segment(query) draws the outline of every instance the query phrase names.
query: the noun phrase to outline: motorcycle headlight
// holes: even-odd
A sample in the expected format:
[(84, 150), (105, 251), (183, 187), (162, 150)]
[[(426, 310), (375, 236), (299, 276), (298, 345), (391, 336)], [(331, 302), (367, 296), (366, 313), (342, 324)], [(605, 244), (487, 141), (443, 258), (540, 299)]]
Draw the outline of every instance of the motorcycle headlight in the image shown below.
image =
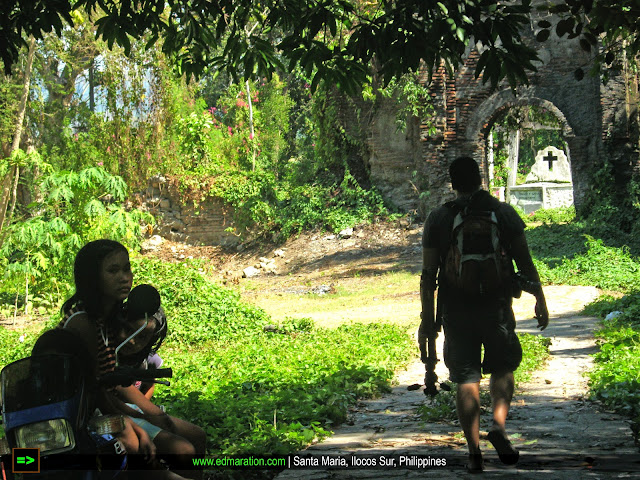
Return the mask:
[(39, 448), (42, 455), (45, 454), (70, 450), (75, 447), (75, 442), (73, 432), (71, 426), (66, 420), (61, 418), (25, 425), (16, 429), (15, 432), (17, 447), (26, 448)]

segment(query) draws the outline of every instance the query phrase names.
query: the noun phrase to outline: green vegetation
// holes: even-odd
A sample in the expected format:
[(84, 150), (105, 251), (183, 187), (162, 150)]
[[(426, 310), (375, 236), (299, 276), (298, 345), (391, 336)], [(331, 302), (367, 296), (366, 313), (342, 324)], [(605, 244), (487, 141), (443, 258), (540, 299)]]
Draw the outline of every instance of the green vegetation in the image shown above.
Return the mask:
[[(131, 41), (143, 39), (149, 45), (160, 45), (164, 53), (175, 59), (176, 70), (189, 76), (203, 74), (211, 70), (228, 74), (235, 79), (270, 78), (275, 72), (299, 68), (304, 71), (314, 88), (322, 80), (352, 92), (381, 79), (387, 81), (424, 65), (431, 71), (437, 70), (443, 62), (449, 71), (464, 62), (464, 53), (471, 37), (485, 48), (475, 75), (484, 72), (484, 78), (494, 86), (504, 77), (514, 89), (517, 83), (527, 83), (526, 72), (536, 70), (531, 61), (539, 60), (534, 49), (521, 39), (521, 29), (529, 23), (527, 14), (532, 10), (529, 2), (515, 5), (492, 2), (442, 0), (436, 4), (428, 3), (395, 4), (346, 0), (330, 5), (294, 0), (284, 3), (273, 2), (258, 6), (247, 0), (236, 1), (218, 8), (185, 0), (171, 2), (162, 9), (155, 4), (101, 0), (81, 0), (73, 3), (65, 2), (25, 7), (19, 1), (4, 6), (2, 13), (13, 21), (3, 30), (4, 44), (0, 56), (8, 73), (18, 59), (20, 46), (26, 44), (22, 36), (42, 38), (43, 32), (54, 30), (61, 36), (65, 25), (76, 26), (88, 15), (95, 21), (95, 34), (111, 47), (117, 42), (128, 56), (134, 48)], [(374, 80), (369, 68), (374, 58), (379, 73)], [(498, 35), (503, 39), (499, 48), (494, 42)]]
[(640, 380), (638, 376), (640, 369), (640, 294), (637, 287), (621, 298), (616, 299), (611, 296), (604, 296), (587, 307), (586, 313), (604, 318), (610, 313), (617, 312), (609, 320), (603, 321), (603, 326), (596, 334), (600, 344), (600, 351), (594, 357), (595, 367), (590, 373), (591, 396), (605, 405), (631, 418), (633, 431), (637, 438), (640, 431)]
[(401, 328), (387, 325), (355, 325), (329, 329), (317, 328), (308, 320), (289, 321), (264, 331), (270, 320), (263, 311), (240, 303), (238, 294), (212, 284), (193, 266), (135, 261), (136, 281), (153, 283), (161, 293), (170, 323), (170, 333), (161, 354), (175, 370), (171, 388), (156, 390), (158, 402), (206, 427), (211, 451), (217, 453), (288, 453), (304, 447), (314, 438), (326, 436), (332, 425), (345, 421), (347, 409), (357, 398), (375, 396), (388, 389), (395, 368), (407, 360), (413, 349), (409, 337)]
[(0, 365), (3, 366), (14, 361), (21, 359), (29, 355), (32, 347), (39, 335), (39, 331), (35, 332), (25, 332), (10, 330), (4, 327), (0, 327)]
[(395, 368), (406, 359), (413, 349), (408, 336), (397, 327), (385, 325), (357, 325), (340, 327), (334, 330), (316, 328), (311, 325), (284, 324), (277, 333), (265, 333), (257, 329), (222, 341), (210, 341), (178, 350), (171, 348), (174, 343), (170, 341), (164, 355), (170, 360), (175, 372), (171, 389), (158, 389), (157, 401), (175, 409), (176, 413), (206, 427), (211, 451), (217, 453), (289, 453), (304, 447), (315, 438), (326, 436), (331, 426), (345, 421), (347, 408), (359, 398), (375, 396), (387, 390)]
[(524, 211), (517, 207), (515, 207), (522, 219), (526, 222), (538, 223), (546, 224), (567, 223), (574, 221), (576, 216), (575, 208), (573, 205), (568, 207), (562, 207), (550, 209), (539, 209), (527, 215)]
[[(313, 96), (304, 72), (273, 74), (270, 80), (256, 79), (240, 83), (226, 75), (211, 75), (191, 84), (171, 70), (172, 62), (158, 46), (150, 47), (142, 40), (131, 43), (129, 55), (119, 48), (111, 49), (88, 34), (91, 24), (85, 21), (74, 29), (65, 30), (62, 39), (49, 34), (38, 47), (32, 82), (34, 93), (27, 106), (24, 135), (35, 148), (39, 164), (12, 158), (0, 158), (0, 175), (7, 184), (22, 183), (30, 198), (37, 197), (43, 174), (54, 176), (99, 168), (122, 179), (132, 193), (145, 191), (149, 177), (162, 174), (183, 205), (197, 207), (209, 198), (222, 199), (233, 218), (232, 229), (244, 239), (268, 234), (284, 239), (305, 229), (322, 228), (334, 231), (389, 215), (392, 209), (371, 185), (364, 159), (368, 157), (362, 132), (347, 131), (341, 111), (343, 99), (335, 94), (333, 87), (319, 87)], [(34, 207), (14, 192), (8, 223), (33, 217)], [(18, 113), (10, 110), (0, 112), (0, 143), (10, 144)], [(1, 100), (10, 105), (17, 86), (14, 78), (0, 78)], [(397, 92), (398, 101), (415, 105), (416, 82), (407, 82), (415, 87)], [(361, 103), (371, 110), (377, 101), (374, 94)], [(363, 107), (354, 104), (348, 106), (359, 115)], [(81, 185), (90, 195), (90, 185)], [(87, 62), (87, 51), (95, 63)], [(57, 68), (63, 62), (69, 69)], [(0, 214), (0, 231), (4, 227)]]
[(530, 380), (532, 372), (541, 367), (549, 356), (548, 348), (551, 343), (551, 339), (538, 335), (534, 335), (522, 333), (518, 335), (523, 351), (523, 358), (519, 367), (514, 373), (515, 380), (516, 384), (526, 382)]
[(78, 172), (64, 171), (55, 172), (41, 176), (37, 189), (41, 200), (31, 205), (32, 215), (22, 221), (11, 224), (5, 229), (3, 241), (0, 245), (0, 268), (5, 272), (0, 293), (0, 303), (5, 303), (10, 293), (14, 292), (14, 312), (22, 304), (27, 315), (33, 306), (42, 314), (55, 309), (70, 289), (73, 260), (78, 249), (89, 241), (106, 237), (115, 239), (132, 249), (139, 247), (143, 232), (142, 224), (152, 222), (153, 218), (147, 213), (134, 209), (128, 211), (121, 205), (127, 193), (127, 187), (122, 178), (108, 174), (102, 167), (89, 167)]
[(536, 262), (538, 270), (544, 282), (548, 283), (574, 285), (591, 285), (606, 290), (627, 291), (640, 283), (640, 265), (637, 259), (631, 256), (627, 247), (607, 247), (601, 239), (595, 239), (589, 235), (585, 235), (586, 240), (585, 244), (586, 252), (577, 254), (570, 258), (563, 258), (557, 266), (551, 268), (543, 262)]
[[(0, 176), (4, 182), (0, 202), (0, 268), (3, 280), (0, 289), (0, 315), (54, 312), (70, 288), (71, 264), (77, 250), (87, 241), (106, 236), (123, 242), (129, 249), (138, 249), (144, 224), (153, 227), (153, 218), (134, 207), (139, 204), (150, 176), (162, 174), (183, 205), (196, 207), (210, 198), (222, 199), (233, 218), (231, 229), (244, 240), (264, 236), (283, 240), (306, 229), (325, 229), (336, 232), (350, 226), (388, 216), (392, 210), (372, 186), (362, 160), (366, 155), (361, 132), (347, 132), (340, 117), (340, 100), (331, 89), (319, 88), (314, 96), (302, 71), (240, 83), (226, 75), (209, 75), (194, 83), (174, 74), (172, 59), (140, 39), (130, 44), (128, 54), (94, 39), (91, 22), (78, 13), (75, 28), (65, 29), (60, 36), (47, 34), (37, 46), (31, 81), (32, 94), (26, 105), (23, 129), (15, 108), (0, 111), (0, 144), (8, 146), (19, 129), (30, 154), (19, 149), (0, 159)], [(15, 104), (22, 71), (11, 77), (0, 77), (0, 100), (9, 105)]]
[(527, 233), (532, 252), (543, 282), (548, 283), (576, 285), (592, 285), (602, 289), (626, 294), (619, 299), (607, 294), (585, 308), (585, 314), (598, 316), (603, 319), (611, 312), (622, 312), (615, 318), (605, 321), (596, 334), (601, 350), (594, 356), (595, 366), (590, 375), (591, 396), (611, 408), (631, 418), (633, 431), (637, 436), (640, 431), (640, 405), (638, 373), (640, 369), (640, 294), (638, 290), (640, 283), (640, 246), (634, 233), (626, 233), (621, 225), (625, 220), (625, 215), (612, 216), (611, 203), (602, 203), (595, 214), (584, 221), (561, 224), (547, 224), (531, 228)]
[(199, 265), (172, 264), (136, 260), (134, 266), (136, 281), (151, 283), (160, 290), (170, 323), (170, 333), (161, 354), (175, 370), (171, 389), (156, 389), (158, 402), (205, 427), (211, 451), (217, 453), (288, 453), (304, 447), (314, 438), (326, 436), (332, 425), (344, 421), (348, 407), (358, 398), (375, 396), (388, 389), (395, 368), (407, 360), (414, 348), (403, 328), (387, 325), (353, 325), (330, 329), (318, 328), (306, 319), (288, 321), (264, 331), (270, 320), (262, 310), (240, 303), (238, 294), (209, 282), (198, 269)]

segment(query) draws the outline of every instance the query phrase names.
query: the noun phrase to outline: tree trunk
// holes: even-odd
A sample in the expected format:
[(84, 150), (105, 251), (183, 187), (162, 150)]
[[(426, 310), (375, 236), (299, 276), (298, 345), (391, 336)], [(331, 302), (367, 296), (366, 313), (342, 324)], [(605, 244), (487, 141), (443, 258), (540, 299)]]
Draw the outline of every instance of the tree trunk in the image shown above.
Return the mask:
[[(35, 52), (35, 38), (31, 36), (29, 47), (26, 68), (25, 66), (22, 96), (18, 112), (18, 116), (13, 141), (9, 155), (10, 156), (19, 148), (23, 125), (30, 88), (31, 71)], [(17, 162), (10, 170), (6, 177), (4, 178), (2, 188), (2, 196), (0, 199), (0, 246), (4, 237), (1, 232), (9, 225), (11, 220), (10, 215), (7, 217), (7, 208), (12, 196), (15, 195), (19, 178), (19, 167)], [(14, 188), (11, 188), (13, 184)]]
[(92, 58), (91, 64), (89, 67), (89, 90), (90, 110), (93, 114), (95, 111), (95, 81), (94, 74), (95, 62)]
[(508, 172), (506, 201), (510, 202), (509, 187), (516, 186), (517, 178), (517, 173), (519, 154), (520, 134), (520, 130), (509, 131), (508, 148), (508, 158), (507, 162)]
[(255, 171), (256, 156), (255, 143), (255, 137), (253, 115), (253, 110), (251, 97), (250, 84), (248, 80), (246, 82), (246, 89), (248, 106), (249, 114), (250, 138), (250, 144), (252, 155), (252, 171)]
[[(8, 215), (6, 215), (6, 226), (8, 227), (10, 223), (14, 213), (17, 200), (17, 194), (20, 175), (20, 166), (16, 163), (14, 167), (13, 186), (11, 196), (11, 206)], [(0, 231), (0, 246), (3, 241), (4, 235)]]

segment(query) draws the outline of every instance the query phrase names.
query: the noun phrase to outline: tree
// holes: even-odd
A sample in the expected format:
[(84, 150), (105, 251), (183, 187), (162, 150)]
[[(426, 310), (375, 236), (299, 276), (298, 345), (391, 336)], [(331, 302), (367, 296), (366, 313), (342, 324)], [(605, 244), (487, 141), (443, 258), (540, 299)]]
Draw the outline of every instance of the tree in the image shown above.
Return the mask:
[[(17, 116), (13, 141), (10, 149), (9, 156), (13, 161), (8, 174), (3, 178), (2, 189), (0, 199), (0, 246), (3, 238), (2, 231), (4, 226), (10, 223), (12, 214), (15, 207), (17, 187), (20, 174), (20, 166), (15, 155), (19, 148), (22, 135), (23, 126), (29, 93), (31, 78), (31, 72), (35, 50), (35, 40), (32, 36), (29, 46), (27, 62), (24, 74), (22, 94)], [(11, 209), (7, 217), (7, 209), (10, 199), (12, 203)]]
[[(78, 0), (72, 8), (84, 8), (94, 16), (98, 35), (111, 45), (118, 42), (127, 53), (131, 47), (131, 39), (149, 35), (149, 45), (161, 39), (164, 52), (173, 55), (181, 73), (200, 75), (211, 67), (229, 72), (235, 78), (269, 77), (275, 71), (300, 67), (312, 81), (313, 90), (321, 79), (353, 92), (369, 81), (369, 66), (374, 58), (383, 81), (425, 64), (431, 72), (443, 62), (452, 68), (460, 63), (472, 42), (482, 45), (484, 50), (476, 75), (482, 74), (495, 85), (505, 77), (511, 85), (526, 81), (526, 72), (536, 70), (531, 62), (537, 59), (535, 51), (523, 43), (519, 31), (529, 26), (530, 0), (507, 2), (488, 0), (443, 0), (436, 2), (387, 1), (374, 3), (357, 0), (322, 0), (314, 2), (296, 0), (256, 2), (249, 0), (180, 0), (140, 2), (136, 0)], [(63, 23), (74, 24), (68, 0), (45, 1), (13, 0), (0, 6), (0, 55), (8, 69), (18, 56), (18, 49), (25, 34), (40, 38), (43, 32), (54, 30), (60, 35)], [(215, 49), (223, 45), (221, 53)]]
[[(619, 70), (625, 60), (634, 62), (640, 50), (640, 2), (636, 0), (565, 0), (564, 2), (549, 7), (549, 11), (559, 16), (560, 20), (554, 25), (546, 20), (540, 21), (538, 25), (542, 28), (537, 35), (538, 41), (547, 41), (554, 26), (557, 36), (562, 37), (566, 35), (569, 39), (578, 38), (583, 50), (594, 53), (594, 64), (590, 67), (592, 73), (603, 73), (603, 79), (607, 80), (609, 69)], [(575, 71), (575, 75), (578, 80), (584, 78), (584, 70), (580, 65)]]
[(19, 59), (21, 47), (27, 46), (26, 38), (33, 37), (37, 39), (42, 38), (43, 33), (54, 31), (60, 36), (65, 24), (72, 25), (73, 21), (71, 16), (72, 8), (69, 0), (4, 0), (0, 5), (0, 57), (4, 64), (5, 72), (10, 73), (12, 65)]
[(24, 283), (25, 313), (28, 313), (29, 291), (35, 286), (35, 290), (59, 298), (67, 288), (64, 284), (69, 278), (75, 252), (88, 241), (108, 237), (118, 240), (130, 248), (139, 247), (143, 231), (141, 224), (154, 221), (150, 215), (137, 209), (126, 210), (122, 205), (127, 193), (127, 186), (122, 178), (111, 175), (99, 167), (90, 167), (77, 172), (62, 171), (54, 172), (40, 178), (40, 186), (44, 195), (33, 216), (8, 226), (6, 239), (0, 247), (0, 258), (7, 259), (5, 279), (17, 286), (20, 278)]
[[(89, 105), (83, 105), (77, 89), (79, 78), (91, 76), (95, 59), (107, 48), (95, 40), (95, 30), (82, 14), (74, 12), (75, 28), (65, 28), (61, 35), (45, 34), (39, 44), (36, 73), (39, 78), (37, 88), (41, 90), (38, 116), (34, 115), (39, 121), (37, 127), (37, 145), (53, 146), (60, 143), (60, 128), (72, 122), (79, 122), (79, 112), (91, 110)], [(90, 78), (93, 82), (90, 88), (95, 86), (96, 78)]]

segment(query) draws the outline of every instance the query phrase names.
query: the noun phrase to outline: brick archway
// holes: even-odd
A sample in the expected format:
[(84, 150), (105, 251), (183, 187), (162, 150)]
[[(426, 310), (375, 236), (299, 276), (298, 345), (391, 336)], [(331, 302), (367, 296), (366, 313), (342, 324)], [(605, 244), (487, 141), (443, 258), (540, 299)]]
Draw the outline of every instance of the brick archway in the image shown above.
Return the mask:
[[(389, 131), (395, 111), (382, 108), (369, 126), (370, 172), (374, 182), (391, 201), (406, 210), (417, 209), (421, 216), (452, 197), (448, 177), (448, 165), (459, 155), (470, 155), (485, 166), (486, 134), (502, 109), (518, 105), (539, 105), (551, 110), (562, 124), (564, 137), (569, 147), (576, 207), (579, 211), (592, 184), (593, 172), (607, 161), (613, 163), (619, 188), (629, 181), (634, 171), (639, 170), (638, 147), (637, 75), (627, 70), (611, 76), (607, 84), (603, 85), (598, 77), (587, 76), (578, 82), (574, 75), (576, 67), (589, 68), (591, 56), (582, 50), (577, 39), (558, 38), (554, 34), (543, 44), (535, 43), (541, 60), (537, 72), (529, 76), (529, 85), (514, 92), (505, 84), (493, 90), (479, 78), (474, 78), (475, 67), (480, 54), (477, 49), (471, 49), (464, 63), (452, 77), (442, 69), (435, 72), (428, 86), (435, 109), (435, 131), (427, 125), (411, 124), (405, 133), (395, 134)], [(528, 33), (529, 42), (535, 42), (536, 29)], [(425, 73), (421, 80), (426, 84), (428, 80)], [(532, 20), (531, 26), (537, 25), (538, 18)]]
[[(425, 162), (422, 172), (428, 179), (443, 179), (436, 171), (445, 171), (452, 160), (458, 156), (466, 154), (474, 157), (486, 173), (486, 136), (501, 111), (518, 105), (532, 105), (541, 106), (552, 112), (558, 119), (570, 151), (576, 205), (578, 209), (590, 184), (591, 167), (602, 162), (604, 147), (602, 140), (603, 128), (603, 98), (608, 96), (624, 102), (627, 98), (620, 98), (625, 91), (604, 88), (598, 78), (588, 77), (579, 82), (573, 77), (573, 69), (555, 63), (553, 51), (541, 56), (549, 58), (549, 63), (539, 67), (539, 71), (530, 77), (530, 85), (514, 91), (505, 86), (494, 92), (479, 79), (474, 79), (473, 74), (479, 53), (474, 50), (469, 55), (465, 64), (454, 78), (447, 77), (443, 72), (439, 78), (435, 78), (430, 87), (439, 99), (441, 93), (443, 99), (437, 107), (444, 120), (440, 120), (442, 131), (440, 138), (425, 138), (422, 145)], [(448, 197), (431, 195), (420, 209), (425, 212), (445, 201)], [(572, 57), (563, 49), (565, 63)], [(574, 45), (580, 52), (570, 50), (577, 55), (584, 55), (579, 46)], [(430, 186), (436, 190), (444, 191), (431, 181)]]
[[(487, 98), (473, 113), (470, 118), (464, 134), (465, 140), (470, 144), (479, 146), (472, 154), (481, 166), (483, 174), (483, 186), (487, 188), (489, 181), (489, 174), (487, 146), (490, 131), (498, 118), (509, 109), (520, 106), (535, 106), (543, 108), (552, 113), (559, 123), (562, 136), (567, 144), (567, 157), (571, 165), (571, 148), (574, 143), (575, 134), (564, 113), (549, 100), (533, 96), (531, 92), (527, 95), (514, 96), (511, 90), (503, 90)], [(572, 176), (578, 174), (572, 170)]]

